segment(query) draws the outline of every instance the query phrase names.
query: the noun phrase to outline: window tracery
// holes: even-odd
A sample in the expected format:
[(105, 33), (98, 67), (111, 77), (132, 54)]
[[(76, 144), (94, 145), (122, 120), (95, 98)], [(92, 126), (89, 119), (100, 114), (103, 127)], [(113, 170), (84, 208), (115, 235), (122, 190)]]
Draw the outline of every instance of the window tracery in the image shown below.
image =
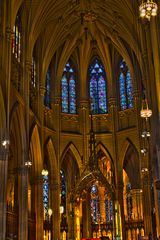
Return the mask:
[(66, 211), (66, 182), (65, 175), (63, 170), (61, 170), (60, 173), (61, 187), (61, 207), (63, 207), (63, 212), (65, 215)]
[(44, 214), (44, 218), (45, 220), (48, 219), (48, 215), (49, 199), (49, 181), (48, 174), (42, 174), (43, 178), (43, 202)]
[(68, 113), (75, 114), (76, 112), (76, 81), (75, 70), (70, 61), (68, 61), (64, 68), (63, 74), (61, 82), (61, 86), (62, 104), (62, 112), (64, 113)]
[(37, 86), (37, 69), (36, 62), (34, 57), (32, 57), (32, 63), (31, 78), (31, 82), (34, 88), (38, 87)]
[(98, 114), (107, 113), (107, 95), (106, 76), (105, 72), (104, 67), (101, 62), (98, 58), (95, 58), (89, 67), (89, 93), (90, 97), (92, 100), (91, 104), (91, 108), (94, 114)]
[(99, 202), (98, 189), (96, 185), (92, 185), (91, 190), (91, 205), (90, 203), (91, 209), (91, 217), (92, 223), (96, 223), (95, 224), (100, 222), (100, 206)]
[(45, 89), (47, 90), (45, 92), (44, 103), (46, 107), (51, 108), (51, 100), (50, 96), (51, 88), (51, 71), (49, 67), (46, 75)]
[(21, 20), (19, 12), (16, 17), (15, 24), (13, 30), (12, 48), (12, 52), (15, 57), (19, 63), (21, 60), (21, 43), (22, 31), (22, 27)]
[(123, 60), (120, 65), (119, 83), (120, 99), (120, 106), (121, 110), (126, 110), (124, 109), (132, 108), (133, 106), (133, 93), (132, 95), (133, 90), (131, 77), (130, 72), (124, 60)]

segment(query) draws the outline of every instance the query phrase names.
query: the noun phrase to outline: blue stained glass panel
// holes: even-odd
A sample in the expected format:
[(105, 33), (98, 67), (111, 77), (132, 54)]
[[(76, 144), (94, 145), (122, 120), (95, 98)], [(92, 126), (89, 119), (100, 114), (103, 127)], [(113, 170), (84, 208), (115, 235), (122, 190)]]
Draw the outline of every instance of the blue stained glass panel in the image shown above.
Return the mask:
[(62, 112), (67, 113), (68, 111), (68, 84), (66, 76), (65, 75), (62, 79), (61, 83), (62, 85)]
[(65, 177), (64, 172), (63, 170), (60, 171), (61, 183), (61, 204), (64, 208), (64, 215), (66, 212), (66, 181)]
[(123, 60), (120, 66), (119, 84), (120, 98), (120, 104), (121, 110), (125, 110), (126, 109), (131, 108), (133, 107), (133, 103), (132, 86), (132, 82), (130, 72), (124, 60)]
[(46, 81), (45, 86), (46, 90), (44, 98), (44, 102), (45, 106), (48, 106), (46, 107), (51, 108), (51, 101), (50, 96), (51, 88), (50, 84), (51, 86), (51, 72), (49, 67), (46, 75)]
[(48, 185), (48, 175), (46, 176), (43, 175), (43, 204), (44, 210), (45, 220), (48, 216), (48, 196), (49, 192)]
[(69, 98), (70, 106), (70, 113), (75, 113), (76, 111), (76, 101), (75, 86), (75, 80), (73, 78), (73, 76), (72, 76), (69, 82), (69, 87), (70, 97), (69, 95), (70, 99)]
[(13, 27), (13, 32), (12, 47), (12, 51), (15, 57), (18, 61), (19, 63), (21, 60), (21, 20), (19, 14), (19, 12), (16, 17), (15, 24), (14, 29)]
[(106, 209), (106, 221), (109, 222), (113, 220), (113, 203), (110, 199), (106, 199), (105, 203)]
[(70, 63), (69, 62), (65, 65), (63, 75), (61, 83), (61, 87), (62, 103), (62, 112), (67, 113), (75, 114), (76, 112), (76, 88), (75, 73), (74, 68), (72, 68)]
[(104, 67), (100, 61), (96, 58), (91, 64), (89, 67), (89, 91), (90, 97), (92, 100), (91, 104), (91, 108), (94, 114), (105, 113), (107, 113), (107, 103), (106, 84), (106, 77)]

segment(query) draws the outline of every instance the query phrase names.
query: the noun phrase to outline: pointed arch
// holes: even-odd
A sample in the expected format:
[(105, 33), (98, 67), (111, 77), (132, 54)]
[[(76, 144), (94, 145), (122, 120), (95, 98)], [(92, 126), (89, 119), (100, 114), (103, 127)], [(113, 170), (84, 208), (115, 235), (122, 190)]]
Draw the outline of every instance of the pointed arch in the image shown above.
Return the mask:
[(62, 106), (62, 112), (64, 113), (68, 113), (75, 114), (77, 110), (76, 107), (76, 76), (75, 67), (72, 62), (70, 58), (69, 60), (66, 64), (64, 68), (64, 69), (61, 81), (61, 88)]
[[(23, 110), (21, 106), (20, 106), (18, 102), (16, 102), (13, 106), (10, 113), (10, 135), (14, 136), (14, 141), (17, 141), (13, 143), (16, 149), (14, 149), (16, 152), (18, 163), (16, 163), (20, 166), (25, 164), (25, 159), (26, 161), (24, 154), (25, 149), (26, 151), (26, 132), (25, 127)], [(23, 157), (21, 157), (22, 155), (23, 152)]]
[(134, 107), (133, 106), (133, 86), (130, 71), (124, 59), (120, 62), (119, 71), (119, 87), (120, 105), (120, 109), (123, 110)]
[(42, 157), (41, 149), (40, 138), (38, 130), (38, 126), (36, 125), (35, 125), (31, 134), (30, 145), (30, 155), (33, 165), (34, 170), (34, 174), (38, 176), (41, 175), (41, 172), (43, 168), (43, 164)]
[(107, 113), (108, 109), (107, 108), (107, 90), (106, 75), (104, 67), (100, 59), (96, 56), (91, 62), (88, 69), (89, 92), (89, 96), (92, 100), (91, 107), (94, 114), (105, 113)]
[(22, 25), (21, 18), (20, 9), (19, 9), (15, 19), (14, 28), (13, 26), (13, 31), (12, 48), (12, 52), (14, 56), (20, 64), (21, 59), (22, 51), (21, 53), (22, 47)]
[(55, 180), (58, 180), (59, 172), (57, 159), (55, 149), (51, 138), (48, 138), (47, 142), (46, 143), (46, 149), (48, 153), (48, 159), (49, 157), (48, 161), (49, 159), (50, 173), (53, 177), (54, 175)]
[(1, 85), (0, 87), (0, 107), (1, 111), (0, 118), (0, 138), (1, 140), (5, 138), (6, 124), (6, 115), (4, 101), (2, 90)]
[(79, 170), (80, 169), (82, 165), (81, 155), (80, 154), (78, 150), (75, 145), (71, 142), (66, 146), (66, 147), (63, 152), (61, 156), (60, 166), (61, 164), (62, 166), (62, 163), (67, 153), (70, 152), (72, 153), (78, 165)]
[(45, 82), (45, 92), (44, 101), (44, 105), (49, 108), (51, 108), (51, 66), (49, 65), (46, 75)]
[(121, 166), (121, 168), (119, 168), (119, 172), (122, 177), (123, 175), (123, 169), (124, 169), (128, 176), (133, 187), (139, 187), (140, 185), (140, 165), (139, 154), (136, 148), (130, 139), (126, 139), (121, 149), (119, 156), (119, 166)]

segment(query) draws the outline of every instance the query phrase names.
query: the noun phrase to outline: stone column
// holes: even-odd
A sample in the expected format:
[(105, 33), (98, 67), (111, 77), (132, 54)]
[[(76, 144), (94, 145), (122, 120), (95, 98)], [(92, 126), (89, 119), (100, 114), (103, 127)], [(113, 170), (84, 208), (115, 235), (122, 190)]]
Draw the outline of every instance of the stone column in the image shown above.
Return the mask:
[(148, 168), (142, 168), (142, 182), (143, 198), (143, 204), (144, 220), (144, 229), (145, 235), (149, 235), (149, 233), (152, 233), (152, 217), (151, 213), (152, 211), (151, 206), (152, 208), (151, 193), (151, 186), (150, 181), (149, 172)]
[(28, 240), (28, 167), (24, 166), (23, 166), (18, 169), (18, 183), (19, 189), (18, 193), (19, 207), (19, 222), (18, 233), (18, 237), (19, 239)]
[(114, 222), (113, 227), (114, 231), (113, 235), (114, 233), (114, 238), (117, 239), (125, 239), (125, 236), (123, 237), (121, 225), (121, 211), (119, 202), (116, 200), (114, 202)]
[(61, 239), (60, 238), (60, 220), (61, 222), (60, 215), (60, 187), (59, 183), (54, 181), (55, 180), (51, 180), (50, 183), (51, 202), (52, 216), (52, 228), (53, 234), (52, 232), (53, 238), (53, 240)]
[(90, 127), (89, 116), (90, 108), (89, 104), (90, 105), (88, 100), (81, 100), (80, 102), (79, 109), (80, 125), (80, 131), (83, 136), (83, 154), (82, 152), (83, 158), (83, 165), (84, 167), (87, 163), (89, 157), (88, 154), (88, 148), (89, 150), (88, 141), (89, 143), (87, 136), (88, 132), (89, 134)]
[(36, 220), (36, 240), (43, 240), (43, 180), (41, 175), (34, 177), (33, 183), (35, 190), (35, 204)]
[(118, 197), (118, 201), (116, 201), (115, 205), (115, 209), (117, 209), (117, 217), (121, 219), (117, 220), (120, 222), (119, 225), (120, 237), (121, 235), (122, 239), (125, 239), (125, 221), (124, 208), (123, 193), (123, 183), (119, 183), (118, 186), (118, 191), (117, 189)]
[(132, 199), (132, 203), (133, 209), (132, 208), (133, 214), (133, 219), (136, 220), (142, 220), (143, 218), (142, 200), (142, 190), (140, 189), (132, 189), (131, 192)]
[(100, 222), (102, 223), (106, 223), (106, 218), (105, 203), (105, 194), (104, 196), (105, 191), (105, 187), (99, 187), (98, 191), (99, 189), (99, 196), (100, 210), (100, 215), (101, 217)]
[(1, 180), (0, 189), (0, 238), (1, 240), (5, 240), (6, 228), (6, 200), (7, 182), (7, 178), (8, 160), (8, 149), (2, 148), (1, 146), (0, 151), (0, 182)]
[(157, 20), (153, 18), (151, 22), (150, 23), (151, 28), (150, 26), (151, 43), (152, 47), (151, 47), (153, 55), (153, 60), (155, 76), (155, 81), (157, 93), (157, 99), (155, 98), (157, 101), (158, 99), (158, 107), (159, 117), (160, 115), (160, 98), (159, 94), (160, 84), (160, 56), (159, 51), (160, 45), (158, 39), (159, 39), (158, 32), (158, 26), (156, 21)]
[(80, 202), (78, 201), (76, 201), (74, 208), (74, 239), (79, 240), (80, 240)]
[(88, 238), (92, 237), (91, 234), (91, 219), (90, 204), (90, 197), (89, 195), (91, 194), (87, 193), (86, 195), (86, 199), (83, 200), (82, 205), (82, 215), (83, 231), (83, 236), (84, 238)]

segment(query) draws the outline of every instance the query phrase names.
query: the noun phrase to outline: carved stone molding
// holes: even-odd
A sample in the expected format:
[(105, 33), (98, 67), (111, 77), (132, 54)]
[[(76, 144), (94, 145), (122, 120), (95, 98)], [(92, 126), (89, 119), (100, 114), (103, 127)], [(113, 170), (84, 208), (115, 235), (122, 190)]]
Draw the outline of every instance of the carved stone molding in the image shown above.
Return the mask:
[(88, 100), (81, 100), (78, 107), (79, 109), (86, 110), (90, 108), (90, 105)]
[(78, 115), (69, 115), (65, 114), (67, 115), (61, 115), (61, 119), (67, 121), (79, 122), (78, 121)]
[(112, 98), (114, 97), (108, 99), (108, 103), (109, 107), (116, 107), (116, 98)]
[(31, 74), (32, 66), (32, 62), (28, 60), (26, 60), (25, 65), (26, 66), (26, 70), (30, 72)]
[(31, 182), (31, 184), (36, 185), (42, 185), (43, 183), (43, 179), (42, 175), (38, 175), (40, 176), (36, 176), (32, 177)]
[(13, 38), (13, 30), (12, 32), (11, 28), (7, 27), (9, 28), (6, 28), (6, 34), (7, 40), (10, 44)]
[(28, 172), (28, 167), (24, 166), (20, 166), (22, 167), (17, 168), (19, 174), (24, 175), (26, 175)]
[(53, 103), (56, 105), (60, 105), (61, 103), (61, 97), (54, 97), (53, 99)]
[(155, 180), (155, 186), (157, 190), (160, 190), (160, 179), (156, 179), (158, 180)]

